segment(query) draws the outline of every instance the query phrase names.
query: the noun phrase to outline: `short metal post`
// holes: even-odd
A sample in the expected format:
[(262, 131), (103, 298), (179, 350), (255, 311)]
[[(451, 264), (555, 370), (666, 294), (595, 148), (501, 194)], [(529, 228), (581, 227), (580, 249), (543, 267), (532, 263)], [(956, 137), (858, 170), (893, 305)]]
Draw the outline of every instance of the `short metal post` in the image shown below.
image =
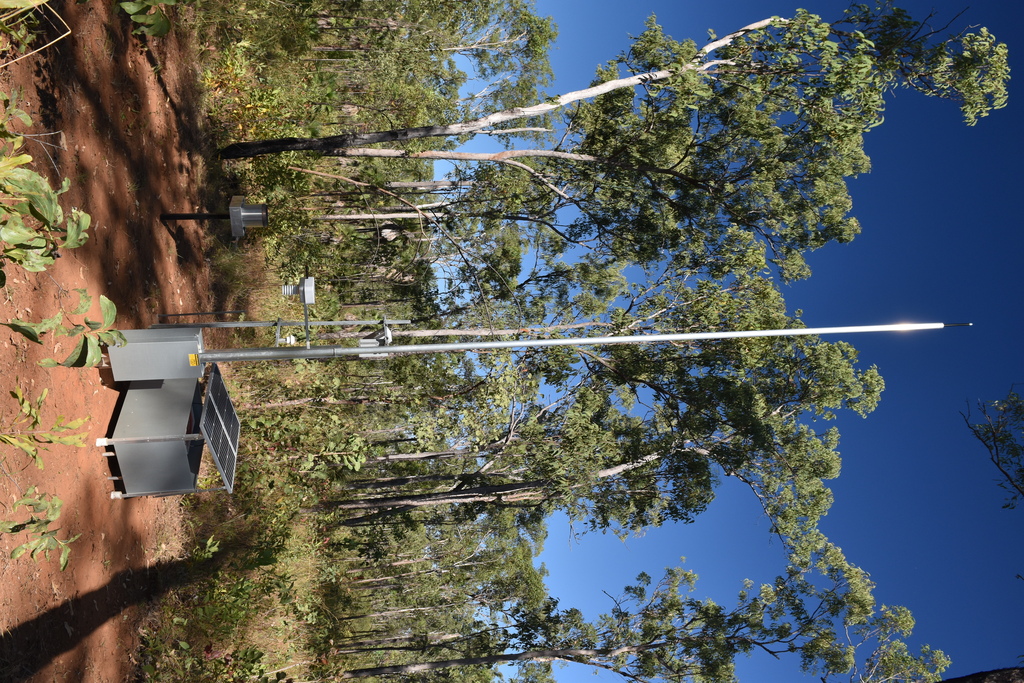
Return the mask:
[(173, 220), (202, 220), (225, 219), (230, 219), (230, 213), (168, 213), (160, 215), (160, 221)]

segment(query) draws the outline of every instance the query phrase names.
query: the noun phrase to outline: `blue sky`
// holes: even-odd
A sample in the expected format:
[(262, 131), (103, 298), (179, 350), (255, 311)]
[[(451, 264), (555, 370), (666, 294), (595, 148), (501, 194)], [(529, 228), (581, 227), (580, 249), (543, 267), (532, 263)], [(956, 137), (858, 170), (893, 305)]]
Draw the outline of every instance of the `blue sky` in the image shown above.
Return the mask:
[[(978, 399), (997, 399), (1024, 378), (1021, 340), (1024, 315), (1018, 271), (1024, 251), (1021, 217), (1014, 204), (1020, 190), (1022, 147), (1015, 87), (1009, 105), (970, 128), (963, 125), (956, 105), (901, 91), (889, 105), (884, 125), (866, 135), (874, 171), (853, 181), (854, 210), (864, 231), (852, 244), (828, 247), (811, 256), (812, 278), (785, 290), (791, 309), (802, 309), (808, 327), (913, 321), (974, 322), (974, 327), (901, 334), (859, 335), (850, 338), (865, 365), (877, 364), (887, 382), (881, 405), (870, 417), (841, 416), (843, 473), (832, 485), (837, 499), (822, 527), (852, 561), (870, 571), (880, 603), (907, 605), (918, 619), (912, 645), (927, 643), (943, 650), (954, 659), (948, 677), (1017, 664), (1024, 651), (1024, 582), (1014, 576), (1024, 572), (1024, 509), (1004, 511), (994, 469), (965, 427), (959, 413)], [(664, 527), (623, 543), (611, 536), (587, 535), (573, 539), (564, 521), (552, 521), (544, 555), (553, 594), (593, 616), (611, 606), (602, 590), (615, 595), (643, 569), (655, 576), (686, 555), (686, 566), (701, 575), (696, 592), (730, 604), (743, 579), (769, 580), (784, 566), (780, 548), (771, 542), (767, 523), (746, 491), (726, 485), (709, 511), (693, 525)], [(538, 0), (538, 12), (553, 16), (561, 33), (551, 59), (558, 80), (552, 93), (587, 86), (595, 67), (628, 46), (628, 35), (641, 32), (644, 19), (653, 12), (671, 36), (702, 41), (711, 27), (720, 35), (772, 14), (785, 16), (801, 6), (828, 19), (839, 17), (847, 3), (829, 1), (725, 0), (713, 3), (684, 0)], [(1016, 3), (976, 0), (955, 25), (985, 25), (1010, 47), (1012, 65), (1021, 60), (1015, 41), (1024, 33), (1024, 10)], [(795, 663), (756, 659), (740, 663), (740, 679), (762, 682), (799, 680)], [(948, 0), (897, 3), (919, 19), (935, 8), (940, 25), (967, 6)], [(559, 675), (560, 681), (594, 680), (589, 670), (566, 668)]]

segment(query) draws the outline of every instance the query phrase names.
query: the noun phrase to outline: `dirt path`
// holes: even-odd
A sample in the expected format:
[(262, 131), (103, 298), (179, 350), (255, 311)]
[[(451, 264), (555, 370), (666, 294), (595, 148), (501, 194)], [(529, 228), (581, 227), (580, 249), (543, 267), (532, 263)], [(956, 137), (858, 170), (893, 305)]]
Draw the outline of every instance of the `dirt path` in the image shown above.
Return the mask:
[[(112, 16), (112, 2), (52, 3), (72, 28), (73, 34), (45, 52), (0, 72), (0, 87), (24, 89), (23, 107), (34, 119), (33, 133), (61, 132), (41, 140), (59, 141), (60, 150), (30, 140), (25, 151), (34, 156), (34, 169), (55, 178), (71, 178), (72, 189), (61, 198), (65, 210), (78, 206), (93, 216), (89, 240), (83, 248), (66, 252), (47, 273), (31, 274), (9, 265), (7, 286), (0, 291), (0, 313), (4, 320), (15, 318), (37, 321), (76, 304), (72, 289), (84, 287), (93, 295), (105, 294), (118, 305), (118, 328), (142, 328), (156, 321), (156, 314), (209, 309), (209, 274), (203, 255), (209, 240), (198, 223), (161, 224), (161, 212), (196, 211), (203, 168), (194, 64), (179, 36), (139, 41), (125, 15)], [(131, 673), (140, 619), (153, 592), (152, 566), (180, 557), (178, 498), (111, 500), (108, 464), (99, 448), (52, 447), (44, 455), (46, 467), (41, 473), (21, 452), (0, 445), (5, 471), (0, 477), (0, 519), (21, 519), (23, 512), (12, 513), (11, 504), (32, 484), (64, 500), (60, 537), (82, 534), (73, 546), (69, 568), (61, 573), (56, 561), (9, 560), (10, 550), (24, 541), (22, 536), (0, 535), (0, 681), (124, 681)], [(71, 418), (89, 416), (87, 444), (106, 434), (118, 392), (102, 383), (98, 370), (40, 368), (35, 361), (48, 356), (65, 357), (71, 348), (55, 348), (53, 338), (38, 346), (0, 327), (1, 426), (10, 424), (17, 407), (5, 394), (17, 383), (32, 397), (49, 388), (44, 410), (45, 425), (59, 414)], [(92, 318), (99, 317), (96, 301)]]

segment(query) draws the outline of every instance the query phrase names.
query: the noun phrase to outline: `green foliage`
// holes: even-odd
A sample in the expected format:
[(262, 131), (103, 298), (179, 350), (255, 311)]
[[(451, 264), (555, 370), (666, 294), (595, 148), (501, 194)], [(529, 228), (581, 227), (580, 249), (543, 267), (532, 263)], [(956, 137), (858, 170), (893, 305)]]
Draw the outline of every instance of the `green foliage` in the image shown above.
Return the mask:
[(285, 8), (272, 0), (251, 0), (244, 3), (226, 2), (222, 0), (191, 0), (195, 12), (189, 18), (195, 31), (217, 48), (225, 50), (238, 45), (253, 62), (273, 68), (275, 62), (281, 63), (304, 53), (314, 43), (316, 36), (317, 16), (327, 10), (328, 3), (308, 0)]
[(976, 422), (972, 422), (969, 415), (964, 415), (964, 419), (975, 438), (982, 443), (989, 453), (990, 460), (997, 469), (1001, 477), (999, 483), (1008, 495), (1003, 507), (1013, 509), (1024, 496), (1024, 400), (1018, 392), (1011, 390), (1005, 399), (979, 404), (982, 419)]
[(39, 451), (40, 445), (45, 449), (45, 444), (57, 444), (84, 447), (86, 433), (65, 434), (81, 427), (88, 421), (88, 417), (65, 422), (63, 417), (58, 416), (52, 426), (45, 430), (37, 429), (41, 423), (40, 412), (49, 390), (45, 388), (34, 402), (24, 394), (21, 388), (16, 386), (9, 394), (19, 403), (20, 412), (13, 424), (8, 427), (10, 431), (0, 432), (0, 442), (18, 448), (34, 459), (38, 468), (43, 470), (44, 464)]
[[(317, 479), (327, 479), (340, 468), (357, 472), (366, 459), (367, 442), (357, 435), (346, 435), (344, 428), (347, 424), (337, 413), (320, 410), (317, 415), (297, 420), (295, 414), (281, 410), (274, 411), (249, 411), (244, 418), (244, 425), (265, 442), (287, 445), (289, 449), (303, 455), (297, 456), (292, 469), (299, 476)], [(318, 402), (309, 402), (315, 407)]]
[(132, 21), (139, 25), (135, 30), (135, 33), (142, 34), (153, 37), (163, 37), (171, 30), (171, 23), (161, 6), (174, 6), (178, 0), (131, 0), (123, 2), (119, 2), (118, 7), (131, 17)]
[(17, 97), (0, 92), (0, 103), (4, 109), (0, 117), (0, 143), (2, 147), (0, 161), (0, 267), (0, 287), (5, 281), (4, 267), (9, 261), (33, 272), (42, 271), (59, 256), (59, 248), (76, 248), (86, 241), (91, 217), (75, 208), (67, 218), (58, 203), (57, 196), (68, 189), (70, 183), (66, 178), (60, 189), (54, 191), (42, 175), (23, 167), (33, 159), (30, 155), (18, 153), (24, 142), (24, 138), (12, 130), (13, 121), (28, 125), (32, 122), (26, 113), (16, 107)]
[[(559, 609), (553, 600), (511, 610), (508, 626), (492, 628), (497, 638), (483, 654), (459, 649), (447, 659), (431, 659), (424, 667), (443, 669), (512, 663), (529, 666), (529, 676), (549, 674), (552, 660), (612, 672), (634, 681), (677, 680), (734, 681), (734, 658), (756, 650), (775, 655), (799, 651), (806, 671), (819, 674), (823, 681), (848, 675), (852, 667), (851, 653), (866, 640), (845, 644), (847, 636), (877, 638), (878, 644), (868, 660), (868, 674), (859, 680), (936, 681), (949, 661), (940, 653), (925, 649), (920, 657), (911, 656), (896, 636), (908, 634), (913, 622), (906, 610), (885, 608), (870, 620), (856, 610), (848, 610), (850, 586), (843, 575), (834, 575), (816, 585), (806, 578), (803, 570), (793, 568), (753, 595), (747, 590), (741, 592), (736, 607), (730, 610), (714, 602), (691, 597), (697, 575), (680, 568), (670, 568), (656, 586), (645, 572), (614, 601), (613, 609), (588, 623), (577, 609)], [(343, 673), (346, 678), (411, 674), (417, 670), (417, 663), (351, 668)]]
[(915, 624), (913, 617), (906, 608), (882, 606), (877, 614), (856, 629), (863, 642), (875, 642), (875, 648), (862, 667), (858, 667), (855, 672), (859, 681), (901, 681), (931, 683), (941, 680), (941, 674), (952, 663), (942, 652), (923, 645), (919, 655), (910, 654), (907, 644), (899, 638), (910, 636)]
[[(55, 191), (44, 177), (25, 167), (33, 158), (20, 152), (25, 137), (14, 131), (15, 122), (31, 126), (31, 119), (17, 107), (17, 97), (0, 93), (0, 198), (0, 287), (6, 282), (5, 267), (11, 262), (31, 272), (44, 271), (59, 255), (59, 249), (80, 247), (87, 240), (90, 217), (76, 208), (65, 216), (57, 197), (70, 186), (68, 179)], [(7, 533), (28, 532), (29, 540), (12, 550), (12, 560), (28, 552), (33, 559), (49, 558), (51, 552), (59, 550), (59, 563), (62, 571), (67, 567), (72, 542), (80, 536), (58, 539), (59, 528), (49, 528), (60, 517), (62, 501), (55, 496), (39, 492), (32, 486), (13, 506), (14, 512), (23, 507), (30, 511), (28, 519), (20, 522), (0, 521), (0, 531)], [(66, 422), (59, 416), (48, 429), (41, 429), (41, 410), (47, 394), (45, 389), (34, 402), (17, 386), (9, 393), (19, 404), (19, 414), (0, 436), (0, 443), (15, 447), (34, 459), (40, 470), (44, 465), (39, 450), (51, 444), (84, 446), (85, 433), (75, 433), (89, 418), (81, 418)], [(96, 365), (99, 361), (99, 344), (124, 339), (111, 327), (115, 314), (114, 305), (103, 297), (101, 303), (104, 322), (86, 320), (84, 325), (61, 326), (62, 312), (40, 324), (15, 319), (0, 324), (40, 344), (40, 336), (48, 332), (63, 336), (80, 337), (78, 345), (63, 364), (67, 366)], [(79, 304), (75, 314), (85, 314), (92, 299), (83, 290), (79, 290)], [(15, 38), (27, 42), (29, 36), (15, 33)], [(20, 30), (29, 27), (29, 23), (20, 23)], [(43, 360), (44, 365), (57, 363)]]
[(141, 666), (141, 670), (148, 680), (161, 681), (181, 680), (186, 678), (235, 683), (250, 681), (265, 683), (275, 680), (264, 675), (265, 669), (262, 663), (264, 654), (255, 648), (245, 647), (233, 650), (229, 653), (215, 653), (211, 650), (194, 651), (187, 641), (178, 641), (165, 648), (154, 646), (152, 641), (145, 641), (151, 655), (159, 657), (159, 664), (146, 663)]
[[(197, 580), (191, 599), (203, 611), (150, 643), (161, 653), (150, 670), (189, 677), (207, 643), (239, 642), (257, 604), (276, 596), (300, 628), (312, 678), (330, 678), (345, 670), (404, 665), (411, 661), (458, 662), (459, 674), (422, 676), (485, 681), (519, 648), (558, 648), (566, 660), (624, 672), (635, 679), (732, 680), (734, 657), (755, 649), (798, 653), (806, 669), (835, 680), (854, 671), (865, 679), (935, 679), (947, 662), (937, 650), (912, 654), (904, 642), (912, 622), (905, 610), (875, 606), (871, 581), (818, 528), (833, 499), (827, 483), (841, 472), (837, 431), (828, 424), (841, 410), (870, 414), (884, 386), (876, 369), (859, 367), (854, 347), (803, 337), (637, 347), (570, 347), (550, 352), (472, 354), (460, 359), (410, 356), (337, 364), (282, 362), (237, 371), (247, 394), (240, 413), (254, 452), (240, 463), (239, 512), (276, 529), (305, 532), (305, 591), (278, 588), (299, 576), (294, 558), (265, 575), (241, 559), (224, 608), (213, 606), (214, 587)], [(808, 276), (806, 253), (860, 232), (845, 183), (869, 168), (862, 135), (880, 122), (889, 91), (899, 84), (958, 100), (969, 119), (1003, 103), (1004, 51), (985, 32), (950, 42), (925, 33), (899, 11), (884, 6), (831, 25), (805, 11), (734, 38), (711, 56), (666, 35), (653, 19), (629, 51), (598, 71), (597, 82), (664, 69), (675, 75), (606, 94), (567, 110), (559, 150), (574, 154), (459, 167), (451, 179), (473, 182), (444, 193), (437, 218), (344, 224), (309, 221), (310, 213), (390, 211), (439, 201), (437, 194), (400, 191), (386, 183), (432, 177), (420, 160), (309, 160), (300, 153), (256, 158), (233, 167), (245, 191), (275, 202), (274, 224), (257, 237), (282, 280), (311, 272), (332, 288), (321, 296), (317, 317), (406, 318), (441, 328), (486, 326), (519, 336), (542, 320), (547, 335), (588, 337), (596, 328), (621, 334), (803, 327), (784, 302), (779, 282)], [(348, 17), (301, 9), (272, 28), (299, 23), (284, 51), (305, 40), (335, 73), (298, 74), (262, 57), (275, 51), (260, 38), (231, 41), (230, 13), (244, 23), (271, 10), (261, 3), (220, 9), (218, 45), (205, 74), (220, 137), (289, 136), (332, 125), (324, 110), (344, 102), (353, 131), (447, 123), (511, 102), (534, 102), (546, 77), (518, 41), (504, 53), (471, 50), (480, 74), (517, 73), (523, 82), (488, 101), (456, 102), (465, 75), (446, 55), (482, 40), (494, 44), (531, 20), (522, 3), (465, 2), (436, 13), (437, 3), (424, 0)], [(649, 576), (628, 589), (610, 613), (591, 623), (547, 599), (542, 572), (533, 568), (547, 512), (561, 508), (583, 527), (626, 534), (669, 521), (693, 522), (712, 501), (721, 477), (740, 479), (761, 503), (788, 558), (782, 575), (744, 591), (734, 609), (691, 597), (694, 574), (674, 568), (653, 588)], [(403, 140), (409, 150), (452, 147), (459, 139)], [(524, 665), (524, 680), (549, 680), (550, 664)], [(541, 50), (554, 27), (538, 18), (533, 51)], [(213, 637), (204, 632), (208, 609), (225, 628)], [(270, 318), (288, 314), (264, 305)]]
[[(285, 600), (290, 587), (275, 568), (279, 547), (273, 531), (264, 526), (264, 520), (256, 520), (244, 530), (235, 527), (216, 540), (212, 535), (196, 541), (185, 569), (192, 579), (185, 587), (174, 592), (164, 601), (164, 618), (158, 626), (143, 633), (142, 669), (150, 681), (176, 681), (200, 677), (206, 681), (238, 683), (249, 680), (275, 680), (262, 677), (266, 670), (265, 652), (252, 644), (236, 644), (253, 622), (274, 598)], [(247, 541), (256, 541), (256, 547), (243, 549), (229, 546)]]
[[(37, 491), (36, 487), (31, 487), (13, 504), (12, 513), (23, 507), (31, 511), (28, 519), (19, 522), (0, 520), (0, 533), (29, 533), (29, 540), (13, 549), (10, 558), (15, 559), (28, 552), (35, 561), (41, 556), (48, 559), (51, 551), (60, 550), (59, 559), (61, 571), (67, 567), (70, 553), (70, 546), (80, 535), (64, 539), (56, 538), (60, 528), (51, 529), (50, 525), (59, 518), (63, 502), (55, 496)], [(44, 463), (39, 450), (54, 444), (84, 447), (86, 433), (70, 433), (82, 427), (89, 417), (66, 422), (59, 415), (49, 429), (37, 429), (41, 424), (41, 409), (48, 393), (45, 389), (34, 401), (25, 395), (21, 388), (17, 386), (9, 393), (18, 403), (20, 411), (13, 424), (5, 428), (9, 431), (0, 432), (0, 443), (18, 448), (33, 459), (39, 469), (43, 469)]]
[(43, 4), (43, 0), (6, 0), (0, 8), (0, 49), (9, 50), (14, 53), (24, 53), (28, 51), (37, 34), (38, 19), (31, 10)]
[(16, 511), (19, 507), (26, 507), (32, 512), (27, 520), (20, 522), (0, 521), (0, 532), (13, 534), (25, 531), (30, 535), (30, 540), (12, 549), (10, 557), (16, 559), (29, 551), (31, 558), (38, 561), (41, 556), (49, 560), (50, 552), (60, 549), (59, 562), (61, 571), (65, 570), (68, 564), (71, 549), (70, 544), (79, 538), (81, 534), (65, 539), (56, 538), (60, 528), (51, 529), (49, 525), (60, 517), (63, 502), (55, 496), (37, 492), (35, 487), (30, 487), (23, 497), (14, 503), (12, 510)]
[[(208, 111), (215, 123), (214, 133), (225, 138), (235, 138), (241, 136), (264, 136), (271, 132), (287, 134), (302, 129), (289, 124), (290, 120), (303, 115), (309, 101), (317, 95), (316, 74), (290, 73), (294, 81), (291, 85), (275, 85), (274, 81), (281, 81), (285, 78), (269, 65), (260, 62), (252, 54), (251, 45), (243, 41), (225, 47), (214, 62), (204, 69), (202, 79)], [(305, 88), (304, 97), (298, 94)]]
[(884, 79), (879, 85), (891, 87), (902, 85), (930, 95), (958, 102), (967, 125), (973, 125), (992, 110), (1006, 107), (1009, 73), (1007, 45), (996, 41), (986, 28), (979, 28), (977, 33), (967, 31), (937, 41), (935, 33), (911, 18), (905, 10), (888, 5), (878, 8), (855, 3), (846, 13), (846, 18), (839, 25), (847, 24), (856, 29), (849, 32), (835, 31), (841, 43), (858, 42), (862, 56), (861, 77), (875, 64), (881, 65), (876, 78)]
[[(62, 361), (49, 358), (38, 362), (44, 367), (94, 367), (102, 361), (102, 346), (107, 345), (119, 345), (125, 343), (125, 338), (119, 331), (113, 328), (116, 318), (116, 306), (106, 297), (100, 294), (100, 305), (102, 320), (97, 321), (84, 317), (81, 323), (65, 322), (64, 312), (60, 311), (53, 316), (38, 323), (19, 320), (8, 321), (0, 324), (19, 333), (34, 343), (41, 344), (43, 335), (50, 333), (57, 337), (77, 338), (76, 344), (70, 354)], [(70, 314), (85, 316), (92, 304), (92, 297), (83, 289), (74, 289), (79, 298), (78, 305)]]
[[(167, 579), (176, 586), (161, 602), (162, 618), (143, 633), (142, 669), (151, 681), (201, 680), (238, 683), (248, 680), (279, 680), (273, 667), (290, 665), (291, 658), (302, 652), (307, 627), (306, 620), (312, 611), (324, 619), (325, 614), (311, 597), (317, 588), (311, 584), (312, 567), (310, 533), (307, 523), (296, 516), (296, 505), (310, 490), (294, 485), (282, 468), (282, 458), (246, 431), (239, 458), (234, 495), (193, 496), (184, 500), (190, 547), (187, 560), (163, 571), (173, 572)], [(305, 611), (298, 606), (297, 595), (305, 598)]]

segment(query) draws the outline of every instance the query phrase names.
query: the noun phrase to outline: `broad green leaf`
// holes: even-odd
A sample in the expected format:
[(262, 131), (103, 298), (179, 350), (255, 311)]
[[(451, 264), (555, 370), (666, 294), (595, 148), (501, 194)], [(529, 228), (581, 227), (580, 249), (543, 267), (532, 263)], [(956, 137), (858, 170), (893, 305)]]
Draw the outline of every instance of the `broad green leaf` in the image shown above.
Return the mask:
[(6, 323), (0, 323), (0, 324), (5, 326), (20, 334), (34, 343), (41, 344), (39, 336), (38, 325), (30, 323), (24, 323), (20, 321), (14, 321)]
[(36, 248), (27, 249), (17, 248), (5, 250), (4, 255), (19, 265), (24, 269), (30, 272), (39, 272), (43, 271), (54, 262), (54, 259), (49, 253), (43, 252)]
[(114, 303), (104, 295), (100, 295), (100, 304), (103, 317), (103, 326), (109, 328), (115, 323), (117, 310)]
[(53, 436), (52, 433), (49, 439), (49, 443), (78, 447), (85, 447), (85, 434), (79, 434), (64, 436)]
[(40, 245), (31, 243), (40, 238), (38, 231), (25, 225), (17, 215), (11, 215), (0, 228), (0, 240), (10, 244), (29, 247), (40, 246)]
[(117, 330), (109, 329), (98, 333), (97, 336), (103, 344), (110, 346), (123, 346), (127, 344), (127, 341), (123, 334)]
[(87, 356), (86, 337), (83, 336), (78, 339), (77, 347), (59, 364), (65, 367), (84, 367)]
[(92, 304), (92, 298), (84, 288), (76, 288), (73, 290), (79, 294), (79, 304), (73, 312), (76, 315), (81, 315), (86, 313), (90, 308)]
[(147, 14), (137, 14), (132, 16), (132, 19), (141, 25), (141, 31), (148, 35), (155, 37), (161, 37), (165, 35), (169, 32), (171, 27), (168, 18), (158, 7), (154, 7), (152, 12)]
[(165, 15), (161, 12), (152, 23), (149, 27), (142, 29), (146, 34), (155, 37), (162, 37), (168, 34), (171, 28), (170, 22)]
[(63, 319), (63, 313), (59, 311), (54, 315), (37, 324), (37, 329), (42, 333), (48, 332), (57, 329)]
[(66, 569), (69, 561), (69, 557), (71, 549), (70, 546), (65, 544), (62, 548), (59, 561), (60, 570), (63, 571)]
[(81, 427), (91, 419), (87, 416), (88, 417), (79, 418), (70, 422), (61, 424), (61, 429), (71, 430), (73, 429), (77, 429)]
[(71, 215), (66, 224), (66, 236), (64, 244), (65, 248), (75, 248), (84, 244), (88, 238), (87, 230), (91, 222), (91, 216), (87, 213), (81, 211), (77, 209), (72, 209)]
[(9, 185), (28, 201), (27, 209), (31, 214), (50, 226), (55, 226), (62, 222), (63, 214), (57, 201), (57, 196), (43, 176), (24, 168), (19, 168), (12, 171), (9, 177)]
[(18, 448), (31, 457), (36, 458), (37, 456), (37, 449), (32, 441), (22, 436), (18, 436), (4, 435), (0, 434), (0, 443), (7, 443), (7, 444)]
[(0, 181), (13, 169), (19, 166), (32, 162), (32, 156), (25, 154), (20, 155), (0, 158)]
[(135, 15), (148, 9), (149, 4), (145, 2), (128, 1), (119, 3), (119, 6), (127, 13), (131, 15)]
[(48, 0), (0, 0), (0, 9), (24, 9), (33, 8), (43, 4)]
[(94, 367), (99, 364), (102, 356), (102, 353), (99, 341), (95, 338), (90, 336), (85, 337), (86, 343), (86, 354), (84, 364), (85, 367)]

